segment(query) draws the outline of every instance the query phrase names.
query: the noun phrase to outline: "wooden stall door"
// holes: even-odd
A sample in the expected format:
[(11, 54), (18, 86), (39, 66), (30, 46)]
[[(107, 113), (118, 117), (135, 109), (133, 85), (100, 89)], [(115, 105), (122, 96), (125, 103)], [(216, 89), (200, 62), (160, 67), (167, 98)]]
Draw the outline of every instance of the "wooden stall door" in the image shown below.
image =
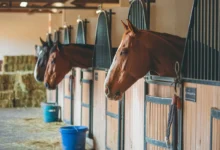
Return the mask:
[(220, 148), (220, 141), (219, 143), (220, 137), (220, 109), (212, 108), (211, 109), (211, 113), (210, 128), (210, 150), (219, 150)]
[(144, 85), (145, 83), (143, 78), (142, 78), (136, 82), (133, 86), (126, 91), (125, 96), (125, 126), (124, 145), (124, 149), (127, 150), (143, 150), (144, 141), (143, 137), (144, 137), (144, 93)]
[[(174, 87), (172, 86), (166, 85), (152, 84), (148, 84), (148, 95), (146, 95), (145, 104), (145, 148), (148, 150), (155, 150), (153, 149), (161, 150), (165, 150), (168, 148), (166, 144), (164, 138), (165, 140), (167, 126), (168, 120), (168, 115), (170, 106), (174, 92)], [(172, 136), (172, 131), (171, 129), (170, 138), (170, 147), (172, 147), (173, 146), (172, 141), (173, 143)]]
[(70, 78), (72, 74), (72, 71), (71, 71), (65, 76), (64, 81), (64, 94), (63, 109), (63, 121), (68, 124), (72, 124), (71, 119), (72, 121), (71, 116), (72, 100), (71, 93), (71, 89), (72, 91), (70, 84)]
[[(183, 149), (192, 150), (196, 149), (203, 150), (210, 150), (212, 146), (212, 150), (218, 150), (220, 149), (220, 145), (219, 141), (220, 137), (220, 122), (218, 114), (219, 116), (220, 104), (220, 87), (218, 86), (209, 85), (205, 85), (193, 83), (184, 83), (184, 96), (183, 125)], [(192, 101), (188, 100), (185, 98), (186, 92), (186, 88), (195, 88), (196, 90), (196, 101)]]
[(81, 123), (81, 68), (74, 68), (74, 81), (72, 91), (73, 89), (73, 104), (74, 102), (73, 106), (74, 106), (72, 109), (74, 117), (72, 118), (74, 119), (73, 122), (74, 125), (80, 125)]
[(92, 70), (84, 70), (86, 69), (82, 70), (81, 90), (81, 121), (81, 125), (86, 126), (89, 128), (89, 137), (92, 137), (92, 105), (92, 94), (93, 92), (92, 87), (93, 82)]
[(106, 98), (104, 92), (104, 82), (106, 75), (106, 71), (96, 70), (94, 72), (94, 85), (93, 90), (94, 88), (93, 103), (93, 114), (93, 131), (94, 136), (95, 148), (97, 150), (105, 150), (106, 148), (106, 140), (105, 142), (106, 134)]
[(123, 135), (121, 123), (123, 117), (122, 116), (123, 114), (121, 109), (122, 107), (123, 101), (121, 101), (107, 100), (104, 93), (104, 82), (106, 75), (106, 71), (99, 71), (95, 70), (94, 73), (94, 103), (93, 107), (94, 111), (94, 136), (96, 148), (98, 150), (106, 149), (107, 150), (120, 150), (122, 146), (121, 141)]
[(109, 150), (120, 150), (122, 149), (122, 145), (123, 131), (122, 125), (123, 121), (123, 112), (122, 106), (124, 102), (123, 98), (122, 100), (118, 101), (112, 100), (107, 100), (106, 103), (106, 139), (106, 149)]

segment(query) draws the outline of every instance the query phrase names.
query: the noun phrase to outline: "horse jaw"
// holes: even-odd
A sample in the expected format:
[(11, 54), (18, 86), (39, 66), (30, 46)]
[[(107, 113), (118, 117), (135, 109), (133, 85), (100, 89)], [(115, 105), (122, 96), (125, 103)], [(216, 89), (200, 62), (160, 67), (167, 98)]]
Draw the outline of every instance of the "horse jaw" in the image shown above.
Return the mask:
[[(137, 80), (137, 79), (132, 76), (128, 73), (124, 71), (122, 72), (120, 72), (119, 77), (118, 75), (114, 75), (115, 72), (111, 70), (110, 69), (105, 80), (104, 86), (105, 88), (105, 94), (108, 99), (113, 100), (121, 100), (126, 90), (134, 84)], [(112, 80), (110, 79), (114, 79), (111, 77), (113, 77), (116, 79)], [(118, 76), (117, 78), (114, 77), (117, 76)]]

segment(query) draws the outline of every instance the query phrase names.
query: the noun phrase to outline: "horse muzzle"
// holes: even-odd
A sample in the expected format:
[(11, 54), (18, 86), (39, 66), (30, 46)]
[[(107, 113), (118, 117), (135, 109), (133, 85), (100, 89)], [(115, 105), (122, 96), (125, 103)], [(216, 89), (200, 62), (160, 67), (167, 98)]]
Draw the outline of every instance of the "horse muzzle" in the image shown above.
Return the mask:
[(107, 98), (111, 100), (121, 100), (122, 96), (122, 93), (118, 90), (116, 93), (112, 94), (108, 86), (105, 86), (105, 93)]

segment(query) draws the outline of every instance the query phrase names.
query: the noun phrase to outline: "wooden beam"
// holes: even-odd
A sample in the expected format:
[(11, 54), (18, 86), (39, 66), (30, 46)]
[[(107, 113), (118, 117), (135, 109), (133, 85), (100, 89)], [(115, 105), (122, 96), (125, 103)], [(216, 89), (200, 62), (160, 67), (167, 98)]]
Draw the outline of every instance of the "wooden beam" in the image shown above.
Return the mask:
[[(0, 9), (0, 13), (27, 13), (31, 14), (38, 13), (53, 13), (53, 12), (49, 10), (35, 11), (31, 12), (28, 10), (22, 9), (24, 10), (16, 9), (17, 10), (13, 9), (4, 9), (6, 10)], [(60, 13), (63, 11), (59, 12)]]
[(73, 4), (81, 4), (94, 3), (100, 4), (101, 3), (119, 3), (119, 0), (88, 0), (90, 1), (86, 0), (76, 0), (70, 3)]
[[(49, 3), (52, 2), (50, 3), (59, 2), (63, 2), (61, 3), (68, 1), (66, 0), (27, 0), (27, 2), (37, 2), (41, 3), (39, 2)], [(21, 2), (25, 0), (23, 0), (9, 0), (12, 2)], [(0, 2), (10, 2), (7, 0), (0, 0)]]
[(2, 10), (7, 9), (97, 9), (97, 7), (79, 7), (65, 6), (61, 7), (51, 6), (41, 7), (43, 6), (29, 6), (25, 7), (15, 6), (10, 6), (12, 7), (6, 6), (8, 7), (0, 7), (0, 11), (2, 8)]

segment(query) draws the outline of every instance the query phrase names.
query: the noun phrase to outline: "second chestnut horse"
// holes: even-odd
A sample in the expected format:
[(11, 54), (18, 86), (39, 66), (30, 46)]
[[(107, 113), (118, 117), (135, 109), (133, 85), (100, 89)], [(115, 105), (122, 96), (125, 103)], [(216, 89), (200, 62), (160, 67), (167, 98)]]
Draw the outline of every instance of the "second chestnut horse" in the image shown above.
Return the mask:
[(51, 89), (55, 89), (58, 84), (71, 69), (73, 67), (87, 68), (92, 67), (92, 62), (94, 45), (82, 44), (74, 44), (62, 45), (57, 43), (51, 50), (51, 53), (49, 57), (44, 77), (44, 83), (46, 88)]

